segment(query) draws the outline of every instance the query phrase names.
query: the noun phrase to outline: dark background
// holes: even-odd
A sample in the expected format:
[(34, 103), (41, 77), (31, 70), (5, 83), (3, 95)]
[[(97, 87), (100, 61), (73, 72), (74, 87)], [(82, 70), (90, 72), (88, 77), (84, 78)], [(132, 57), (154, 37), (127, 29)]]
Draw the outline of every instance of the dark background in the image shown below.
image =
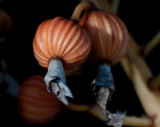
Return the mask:
[[(0, 8), (4, 9), (11, 17), (13, 20), (13, 30), (7, 37), (6, 43), (1, 45), (1, 55), (5, 60), (7, 64), (7, 69), (8, 73), (14, 77), (17, 81), (20, 84), (31, 75), (38, 74), (45, 75), (47, 70), (39, 66), (33, 54), (32, 43), (33, 38), (36, 30), (39, 24), (46, 19), (53, 18), (57, 16), (62, 16), (68, 19), (72, 14), (73, 10), (80, 1), (81, 0), (56, 0), (47, 0), (43, 1), (39, 0), (2, 0), (4, 1), (0, 4)], [(127, 26), (128, 30), (133, 36), (137, 43), (143, 46), (160, 30), (160, 10), (158, 6), (158, 1), (132, 0), (121, 0), (118, 15), (124, 22)], [(143, 110), (131, 83), (124, 72), (119, 63), (112, 67), (113, 77), (114, 75), (116, 91), (111, 102), (110, 107), (122, 111), (127, 111), (127, 115), (135, 115), (139, 116), (144, 114)], [(48, 126), (78, 126), (76, 125), (83, 126), (87, 125), (92, 126), (106, 126), (105, 124), (92, 116), (86, 113), (78, 112), (71, 111), (65, 108)], [(17, 105), (17, 99), (7, 95), (1, 89), (0, 100), (1, 98), (0, 109), (0, 113), (1, 117), (0, 122), (1, 126), (7, 126), (11, 125), (18, 126), (29, 126), (22, 121), (18, 114)], [(92, 100), (91, 96), (88, 93), (88, 89), (90, 93), (90, 86), (86, 86), (82, 85), (74, 86), (77, 82), (84, 84), (87, 79), (91, 80), (95, 73), (92, 68), (88, 68), (90, 72), (86, 71), (84, 75), (80, 77), (68, 77), (67, 79), (70, 84), (75, 91), (73, 93), (78, 103), (90, 103)], [(158, 61), (160, 50), (159, 44), (151, 53), (146, 59), (146, 61), (150, 67), (153, 72), (155, 76), (159, 73), (159, 66), (160, 62)]]

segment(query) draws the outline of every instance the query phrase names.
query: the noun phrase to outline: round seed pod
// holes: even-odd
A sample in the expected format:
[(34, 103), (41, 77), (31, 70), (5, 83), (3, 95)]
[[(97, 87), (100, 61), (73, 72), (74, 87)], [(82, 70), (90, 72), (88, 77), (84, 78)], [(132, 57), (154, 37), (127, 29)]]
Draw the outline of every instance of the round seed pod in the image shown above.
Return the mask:
[(18, 96), (18, 101), (19, 113), (21, 117), (27, 124), (34, 125), (43, 125), (47, 124), (53, 120), (63, 108), (63, 104), (51, 93), (49, 93), (46, 89), (46, 87), (43, 80), (43, 77), (39, 75), (33, 75), (24, 81), (20, 87), (19, 93)]
[(43, 67), (48, 68), (49, 63), (52, 58), (56, 58), (61, 60), (63, 64), (63, 67), (66, 73), (72, 72), (73, 70), (83, 62), (84, 62), (88, 55), (90, 51), (91, 47), (91, 40), (89, 34), (84, 28), (79, 25), (77, 21), (71, 20), (66, 19), (62, 17), (56, 17), (53, 19), (47, 20), (41, 23), (38, 28), (35, 35), (33, 42), (33, 48), (34, 54), (39, 64)]
[(88, 30), (90, 34), (92, 41), (92, 47), (90, 60), (108, 60), (111, 66), (112, 65), (113, 65), (120, 61), (126, 54), (128, 50), (129, 44), (129, 37), (127, 29), (125, 25), (121, 19), (113, 14), (103, 11), (96, 9), (91, 9), (85, 12), (80, 20), (80, 24)]

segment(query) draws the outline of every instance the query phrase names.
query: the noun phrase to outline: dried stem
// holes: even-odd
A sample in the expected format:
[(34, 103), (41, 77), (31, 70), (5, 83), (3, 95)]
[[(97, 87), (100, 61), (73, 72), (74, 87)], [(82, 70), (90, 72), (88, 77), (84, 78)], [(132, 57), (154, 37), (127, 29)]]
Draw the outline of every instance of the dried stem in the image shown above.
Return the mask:
[(114, 14), (117, 14), (119, 6), (120, 0), (113, 0), (112, 5), (112, 9)]
[(149, 87), (152, 89), (158, 89), (160, 86), (160, 74), (159, 74), (151, 80), (149, 84)]
[(96, 7), (102, 10), (105, 10), (106, 12), (106, 10), (111, 13), (113, 13), (113, 11), (112, 11), (110, 3), (106, 0), (83, 0), (81, 1), (86, 1), (94, 4), (95, 6), (96, 4)]
[(144, 57), (148, 56), (148, 55), (160, 42), (160, 30), (146, 45), (145, 46), (142, 53)]
[(128, 57), (131, 61), (131, 62), (135, 63), (142, 74), (145, 81), (147, 82), (154, 77), (153, 76), (153, 75), (150, 69), (144, 59), (137, 53), (131, 48), (130, 48), (128, 52)]
[(107, 125), (111, 125), (115, 127), (121, 127), (126, 113), (124, 112), (120, 112), (112, 113), (106, 109), (106, 104), (109, 97), (109, 93), (110, 93), (109, 89), (104, 87), (100, 87), (100, 91), (99, 89), (98, 94), (97, 98), (98, 97), (95, 104), (91, 105), (84, 105), (72, 104), (72, 103), (67, 107), (70, 109), (76, 111), (87, 112), (91, 114), (100, 120), (105, 121), (105, 122)]
[[(100, 108), (93, 105), (89, 105), (77, 104), (70, 103), (67, 107), (68, 109), (79, 112), (87, 112), (91, 114), (100, 120), (105, 121), (106, 121), (106, 117), (103, 116), (101, 112), (102, 111), (98, 109)], [(130, 116), (126, 116), (123, 123), (124, 126), (128, 126), (141, 127), (149, 127), (151, 126), (153, 121), (152, 120), (150, 117), (142, 117)]]
[(98, 105), (97, 104), (93, 105), (93, 104), (88, 105), (90, 104), (86, 105), (80, 104), (70, 103), (67, 107), (68, 109), (79, 112), (87, 112), (91, 114), (100, 120), (105, 121), (106, 121), (106, 117), (107, 116), (103, 115), (102, 111)]
[(87, 105), (79, 104), (71, 103), (66, 107), (69, 109), (74, 110), (72, 111), (82, 112), (86, 112), (90, 109), (92, 105)]
[(103, 120), (106, 120), (107, 115), (106, 112), (106, 106), (109, 96), (110, 92), (108, 88), (104, 87), (100, 87), (98, 91), (97, 92), (97, 96), (95, 104), (94, 103), (93, 108), (92, 106), (88, 112), (92, 114), (97, 117), (98, 117)]
[(152, 125), (152, 119), (147, 117), (140, 117), (130, 116), (126, 116), (124, 121), (123, 124), (125, 126), (141, 127), (151, 127)]
[[(140, 71), (137, 66), (133, 63), (129, 62), (129, 58), (127, 61), (127, 57), (126, 59), (123, 59), (122, 64), (123, 68), (125, 68), (127, 69), (124, 69), (131, 80), (134, 86), (136, 92), (138, 96), (143, 107), (143, 108), (147, 114), (148, 115), (152, 117), (155, 117), (154, 121), (154, 125), (157, 127), (158, 127), (159, 124), (160, 126), (160, 100), (159, 100), (160, 98), (153, 93), (152, 92), (147, 86), (147, 84), (143, 78), (143, 77)], [(125, 66), (127, 65), (127, 68)]]
[(154, 96), (147, 86), (147, 85), (143, 79), (143, 78), (140, 72), (137, 67), (133, 64), (132, 65), (132, 79), (134, 86), (135, 89), (138, 96), (145, 111), (148, 115), (152, 116), (156, 116), (160, 115), (160, 104), (156, 97)]
[(71, 19), (79, 21), (80, 16), (82, 12), (82, 11), (86, 10), (91, 6), (90, 3), (83, 1), (79, 3), (74, 10), (73, 15), (72, 13)]

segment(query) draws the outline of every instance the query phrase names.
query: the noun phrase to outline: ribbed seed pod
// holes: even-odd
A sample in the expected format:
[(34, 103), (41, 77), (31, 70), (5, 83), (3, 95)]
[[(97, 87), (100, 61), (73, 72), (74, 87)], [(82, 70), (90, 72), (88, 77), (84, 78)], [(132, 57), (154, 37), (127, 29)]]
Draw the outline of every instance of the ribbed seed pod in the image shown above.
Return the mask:
[(41, 23), (38, 28), (36, 32), (35, 36), (33, 40), (33, 48), (34, 54), (39, 64), (43, 67), (48, 68), (48, 71), (44, 79), (45, 83), (46, 83), (47, 89), (50, 93), (51, 90), (57, 97), (60, 100), (65, 104), (67, 105), (68, 103), (66, 96), (73, 98), (72, 94), (70, 90), (66, 85), (66, 78), (65, 74), (68, 74), (74, 72), (86, 59), (91, 49), (91, 41), (89, 33), (82, 27), (81, 27), (77, 21), (73, 20), (72, 19), (68, 20), (62, 17), (56, 17), (53, 19), (47, 20)]
[(33, 48), (34, 54), (40, 65), (46, 68), (47, 68), (49, 63), (50, 59), (56, 57), (62, 60), (64, 69), (66, 72), (71, 71), (72, 71), (72, 69), (80, 64), (85, 60), (89, 53), (91, 48), (90, 36), (88, 34), (85, 29), (82, 28), (76, 21), (70, 20), (65, 19), (61, 17), (56, 17), (56, 18), (44, 21), (38, 28), (35, 36), (33, 42)]
[[(97, 62), (98, 64), (97, 76), (95, 78), (92, 82), (92, 85), (94, 85), (93, 92), (96, 96), (96, 103), (94, 107), (97, 111), (99, 110), (104, 118), (106, 118), (106, 119), (105, 123), (110, 126), (122, 126), (124, 118), (125, 118), (125, 111), (124, 113), (120, 113), (118, 112), (113, 114), (109, 112), (106, 105), (107, 105), (108, 100), (111, 100), (112, 95), (115, 90), (114, 79), (111, 70), (111, 66), (115, 64), (121, 60), (126, 54), (128, 50), (129, 44), (129, 40), (127, 28), (120, 18), (110, 13), (100, 10), (93, 5), (93, 6), (88, 6), (88, 8), (85, 8), (82, 16), (79, 22), (79, 24), (86, 28), (89, 32), (91, 37), (92, 43), (92, 48), (89, 59), (88, 60), (92, 62)], [(83, 7), (82, 3), (79, 7)], [(75, 12), (77, 12), (76, 9)], [(91, 3), (86, 3), (89, 4)]]
[(20, 87), (18, 98), (19, 113), (21, 117), (27, 124), (36, 125), (42, 125), (47, 124), (53, 120), (61, 110), (63, 108), (63, 104), (52, 94), (46, 91), (46, 89), (45, 85), (43, 81), (43, 77), (39, 75), (33, 75), (24, 81)]
[(99, 65), (98, 66), (98, 71), (97, 76), (93, 82), (94, 85), (97, 86), (109, 88), (109, 89), (114, 91), (115, 89), (114, 81), (111, 70), (111, 66), (114, 65), (122, 59), (126, 54), (128, 50), (129, 44), (129, 37), (127, 29), (125, 25), (121, 19), (115, 15), (95, 8), (89, 8), (89, 9), (85, 11), (80, 20), (80, 25), (86, 28), (89, 32), (91, 37), (92, 43), (92, 48), (89, 59), (87, 59), (93, 62), (93, 61), (97, 61)]
[(129, 44), (129, 38), (127, 29), (125, 25), (120, 18), (110, 13), (99, 10), (90, 10), (83, 15), (80, 21), (80, 24), (84, 26), (89, 32), (91, 36), (92, 40), (92, 49), (91, 54), (95, 60), (107, 60), (109, 61), (111, 65), (113, 65), (120, 61), (125, 54), (127, 53)]

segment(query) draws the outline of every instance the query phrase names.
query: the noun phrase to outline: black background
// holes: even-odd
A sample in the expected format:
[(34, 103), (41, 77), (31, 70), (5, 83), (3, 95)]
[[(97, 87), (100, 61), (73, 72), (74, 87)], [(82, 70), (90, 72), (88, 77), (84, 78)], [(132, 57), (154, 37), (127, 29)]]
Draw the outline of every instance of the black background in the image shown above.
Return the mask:
[[(39, 0), (3, 0), (0, 6), (3, 9), (10, 15), (13, 20), (13, 30), (7, 37), (6, 43), (1, 45), (1, 55), (5, 60), (7, 64), (7, 69), (8, 73), (14, 77), (17, 81), (20, 84), (31, 75), (38, 74), (45, 75), (47, 70), (39, 66), (33, 54), (32, 43), (33, 38), (36, 30), (39, 24), (46, 19), (53, 18), (57, 16), (62, 16), (68, 19), (72, 14), (73, 10), (80, 1), (81, 0), (56, 0), (47, 0), (43, 1)], [(119, 9), (118, 16), (123, 20), (127, 27), (129, 32), (133, 35), (134, 39), (142, 46), (146, 44), (160, 29), (160, 10), (158, 6), (158, 1), (132, 0), (121, 0)], [(113, 74), (115, 81), (116, 91), (113, 97), (111, 105), (112, 108), (122, 111), (127, 111), (127, 115), (135, 115), (139, 116), (144, 114), (143, 110), (132, 85), (119, 63), (112, 67)], [(83, 126), (87, 125), (92, 126), (106, 126), (105, 124), (87, 113), (71, 111), (65, 108), (50, 124), (45, 126)], [(18, 114), (17, 103), (17, 99), (7, 95), (1, 90), (0, 99), (1, 100), (0, 107), (0, 113), (1, 117), (0, 122), (0, 126), (7, 126), (11, 125), (18, 126), (29, 126), (22, 121)], [(76, 102), (81, 103), (90, 103), (92, 100), (88, 92), (90, 92), (90, 87), (82, 85), (75, 86), (76, 83), (79, 82), (78, 84), (87, 84), (86, 82), (90, 80), (95, 74), (91, 67), (89, 73), (87, 70), (84, 76), (78, 77), (68, 77), (67, 79), (72, 87), (73, 93), (77, 99)], [(159, 73), (159, 44), (150, 54), (146, 59), (146, 61), (153, 72), (155, 76)]]

